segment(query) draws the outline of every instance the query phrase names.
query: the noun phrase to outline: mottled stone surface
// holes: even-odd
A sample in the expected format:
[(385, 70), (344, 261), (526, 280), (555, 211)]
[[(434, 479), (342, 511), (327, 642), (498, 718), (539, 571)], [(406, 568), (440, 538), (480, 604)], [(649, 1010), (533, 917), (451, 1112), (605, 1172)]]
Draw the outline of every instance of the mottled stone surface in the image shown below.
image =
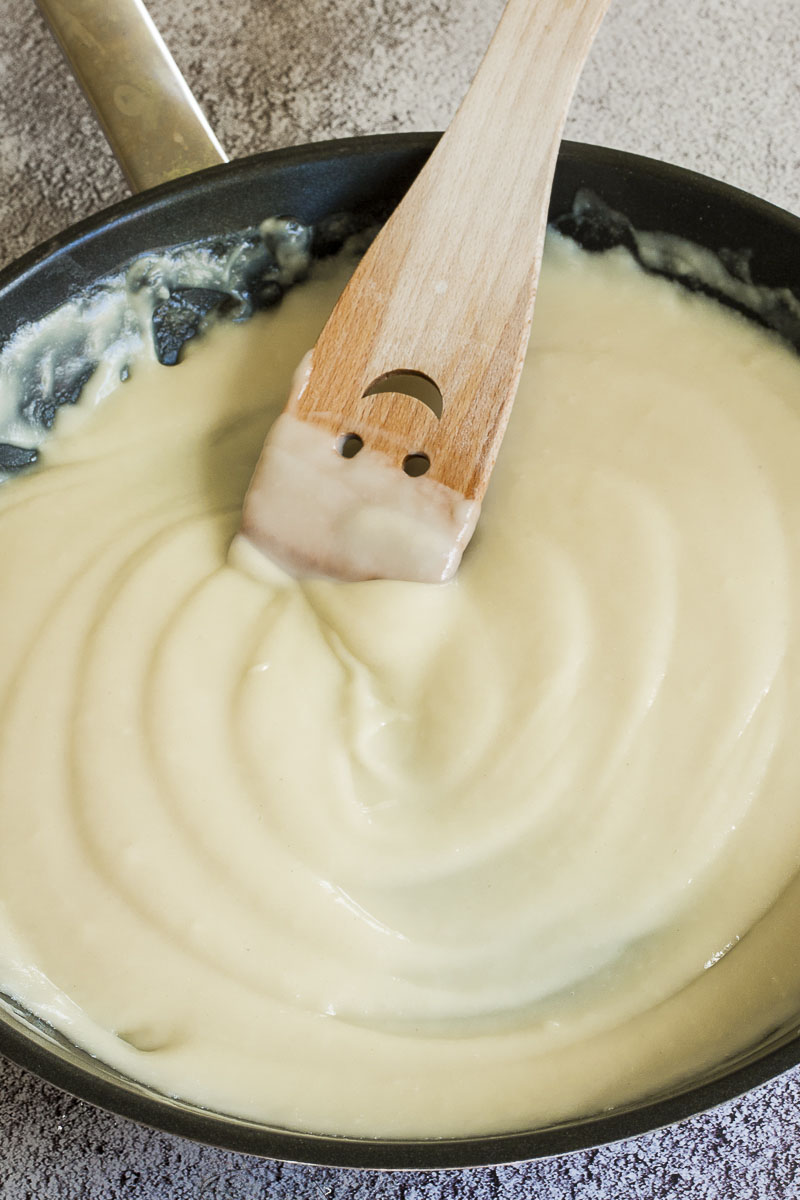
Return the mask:
[(465, 1171), (381, 1173), (280, 1164), (208, 1148), (144, 1128), (93, 1109), (6, 1063), (0, 1083), (0, 1125), (4, 1144), (0, 1167), (0, 1195), (5, 1200), (349, 1200), (793, 1200), (800, 1195), (800, 1073), (795, 1072), (735, 1102), (665, 1130), (611, 1146), (529, 1164)]
[[(486, 1171), (389, 1175), (283, 1166), (216, 1151), (136, 1127), (67, 1097), (10, 1064), (0, 1064), (0, 1195), (5, 1200), (300, 1200), (439, 1200), (443, 1198), (569, 1200), (785, 1200), (800, 1196), (800, 1071), (790, 1074), (741, 1100), (662, 1132), (611, 1147), (534, 1164)], [(499, 0), (220, 0), (150, 0), (151, 11), (231, 157), (287, 144), (363, 132), (441, 128), (446, 124), (470, 78), (502, 7)], [(568, 125), (568, 136), (650, 154), (717, 176), (800, 213), (800, 14), (798, 0), (616, 0), (581, 80)], [(30, 0), (4, 0), (0, 44), (0, 262), (6, 262), (57, 230), (125, 195), (122, 177)]]
[[(499, 0), (282, 0), (151, 0), (149, 8), (231, 158), (293, 143), (366, 132), (435, 129), (446, 125), (476, 66), (503, 5)], [(581, 79), (567, 128), (568, 136), (650, 154), (709, 173), (800, 211), (800, 142), (797, 137), (797, 111), (800, 100), (800, 24), (796, 0), (615, 0)], [(114, 161), (31, 0), (3, 0), (6, 18), (0, 30), (0, 213), (0, 262), (5, 262), (57, 230), (125, 195), (125, 185)]]

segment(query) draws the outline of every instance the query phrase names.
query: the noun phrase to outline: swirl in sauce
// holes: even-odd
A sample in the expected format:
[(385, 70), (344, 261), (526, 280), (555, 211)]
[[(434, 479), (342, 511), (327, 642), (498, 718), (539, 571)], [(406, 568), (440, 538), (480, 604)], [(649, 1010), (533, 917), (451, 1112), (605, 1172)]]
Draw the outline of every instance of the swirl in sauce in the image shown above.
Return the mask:
[(800, 851), (799, 764), (793, 736), (800, 714), (797, 618), (800, 527), (798, 361), (775, 339), (709, 302), (644, 275), (621, 250), (592, 258), (556, 238), (549, 244), (528, 364), (478, 532), (456, 579), (446, 586), (253, 579), (225, 562), (244, 492), (268, 424), (282, 406), (294, 367), (316, 336), (345, 278), (341, 264), (323, 264), (275, 310), (240, 326), (216, 325), (176, 373), (139, 357), (128, 382), (101, 405), (63, 413), (36, 469), (0, 492), (0, 550), (7, 569), (0, 605), (6, 644), (0, 663), (0, 985), (96, 1056), (158, 1089), (208, 1107), (317, 1132), (435, 1136), (506, 1130), (590, 1112), (652, 1093), (745, 1047), (787, 1015), (787, 966), (774, 951), (789, 927), (773, 905), (794, 876)]

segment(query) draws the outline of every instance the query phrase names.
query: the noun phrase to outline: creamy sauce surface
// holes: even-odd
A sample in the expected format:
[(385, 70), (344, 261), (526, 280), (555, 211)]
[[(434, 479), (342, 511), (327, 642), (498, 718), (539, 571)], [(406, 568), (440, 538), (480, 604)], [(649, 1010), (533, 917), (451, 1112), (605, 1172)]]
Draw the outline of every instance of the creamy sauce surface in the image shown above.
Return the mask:
[(225, 558), (265, 431), (283, 405), (295, 366), (315, 339), (343, 283), (345, 267), (328, 261), (269, 314), (213, 328), (176, 370), (138, 359), (128, 381), (101, 405), (62, 411), (39, 468), (0, 489), (1, 620), (5, 635), (0, 674), (0, 987), (98, 1057), (157, 1089), (208, 1107), (314, 1132), (436, 1136), (513, 1130), (623, 1104), (694, 1075), (779, 1025), (794, 1010), (800, 974), (793, 883), (800, 853), (800, 627), (800, 363), (774, 339), (713, 304), (642, 273), (621, 250), (593, 258), (556, 238), (549, 243), (527, 366), (478, 529), (455, 580), (445, 585), (295, 581), (277, 570), (256, 581)]

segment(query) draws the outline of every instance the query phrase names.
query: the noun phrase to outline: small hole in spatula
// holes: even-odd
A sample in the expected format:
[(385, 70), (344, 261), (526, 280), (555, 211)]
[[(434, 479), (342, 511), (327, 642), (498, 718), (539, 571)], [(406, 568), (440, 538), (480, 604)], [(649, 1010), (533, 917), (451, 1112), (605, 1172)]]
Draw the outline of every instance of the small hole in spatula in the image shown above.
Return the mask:
[(415, 453), (406, 456), (403, 462), (403, 470), (408, 476), (417, 477), (424, 475), (428, 470), (430, 466), (430, 459), (425, 453)]
[(355, 457), (363, 447), (363, 440), (358, 434), (350, 433), (340, 438), (337, 444), (338, 451), (341, 456), (348, 459)]

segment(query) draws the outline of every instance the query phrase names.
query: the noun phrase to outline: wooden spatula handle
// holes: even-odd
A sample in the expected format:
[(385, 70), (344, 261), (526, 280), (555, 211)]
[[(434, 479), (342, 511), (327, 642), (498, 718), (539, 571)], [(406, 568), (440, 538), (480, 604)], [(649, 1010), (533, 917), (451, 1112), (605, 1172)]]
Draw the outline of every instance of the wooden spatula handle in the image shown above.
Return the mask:
[[(579, 71), (608, 0), (511, 0), (470, 90), (445, 136), (401, 207), (372, 246), (362, 269), (354, 276), (318, 342), (309, 383), (292, 408), (300, 417), (326, 425), (333, 396), (346, 431), (358, 433), (366, 444), (393, 455), (423, 450), (430, 454), (430, 476), (472, 499), (483, 493), (505, 425), (526, 348), (545, 231), (549, 193), (563, 124)], [(398, 421), (386, 423), (374, 400), (362, 397), (371, 384), (389, 371), (416, 371), (432, 379), (443, 395), (443, 414), (440, 422), (417, 403), (397, 401), (393, 407), (408, 414), (410, 442), (397, 445)], [(360, 358), (336, 352), (345, 340)]]
[[(575, 83), (595, 33), (610, 0), (510, 0), (487, 53), (452, 124), (412, 188), (371, 247), (344, 292), (321, 335), (267, 446), (283, 447), (281, 487), (291, 486), (290, 474), (315, 428), (319, 447), (321, 503), (342, 484), (342, 513), (360, 497), (376, 511), (428, 505), (451, 525), (462, 522), (441, 578), (451, 573), (472, 530), (509, 415), (527, 344), (546, 225), (548, 201), (561, 133)], [(401, 389), (386, 392), (396, 372), (428, 379), (442, 394), (442, 417)], [(325, 544), (303, 551), (298, 560), (337, 575), (333, 525), (318, 531)], [(364, 446), (355, 457), (334, 462), (335, 448)], [(429, 467), (423, 479), (407, 477), (411, 466)], [(260, 515), (248, 498), (252, 530)], [(258, 505), (258, 473), (250, 494)], [(306, 471), (304, 489), (314, 485)]]

